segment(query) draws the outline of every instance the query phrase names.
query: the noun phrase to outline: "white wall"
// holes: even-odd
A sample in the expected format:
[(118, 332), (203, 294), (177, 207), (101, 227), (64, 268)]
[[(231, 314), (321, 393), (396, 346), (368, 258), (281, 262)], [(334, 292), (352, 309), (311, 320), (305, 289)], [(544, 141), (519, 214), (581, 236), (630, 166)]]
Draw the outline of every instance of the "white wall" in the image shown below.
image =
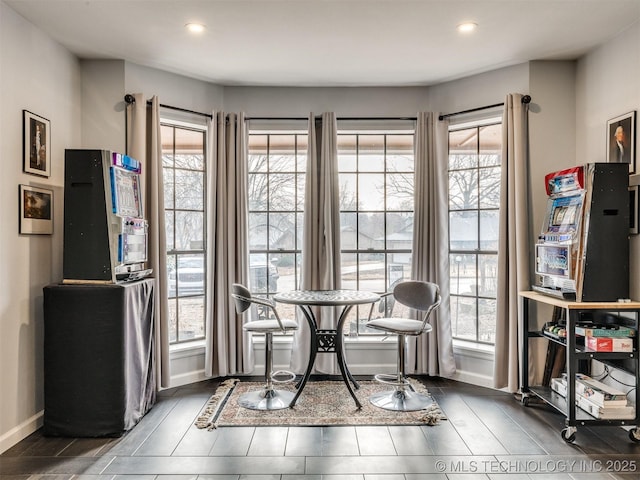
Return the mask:
[[(78, 60), (0, 1), (0, 132), (0, 158), (2, 162), (2, 179), (0, 183), (0, 266), (0, 398), (0, 453), (36, 429), (43, 409), (43, 286), (62, 280), (63, 198), (62, 194), (64, 147), (80, 143), (80, 69)], [(22, 173), (22, 112), (23, 108), (51, 120), (51, 176), (47, 178)], [(20, 183), (54, 190), (54, 235), (18, 235), (18, 187)]]

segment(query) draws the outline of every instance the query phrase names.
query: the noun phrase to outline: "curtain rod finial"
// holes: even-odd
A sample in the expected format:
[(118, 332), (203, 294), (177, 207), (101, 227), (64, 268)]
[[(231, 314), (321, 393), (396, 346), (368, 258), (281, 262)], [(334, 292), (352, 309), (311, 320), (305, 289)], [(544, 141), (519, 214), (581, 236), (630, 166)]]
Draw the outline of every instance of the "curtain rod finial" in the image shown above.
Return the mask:
[(524, 95), (522, 98), (522, 103), (525, 104), (529, 104), (531, 101), (531, 96), (529, 95)]
[(134, 96), (130, 94), (126, 94), (124, 97), (124, 101), (128, 104), (132, 104), (135, 103), (135, 98)]

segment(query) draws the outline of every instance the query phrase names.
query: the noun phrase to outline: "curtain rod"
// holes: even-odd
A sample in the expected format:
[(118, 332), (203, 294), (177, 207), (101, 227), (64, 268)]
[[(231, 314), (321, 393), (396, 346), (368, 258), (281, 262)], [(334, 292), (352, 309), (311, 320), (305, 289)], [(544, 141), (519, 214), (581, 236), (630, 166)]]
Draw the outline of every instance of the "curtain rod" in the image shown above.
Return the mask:
[[(358, 121), (362, 120), (367, 121), (374, 121), (379, 120), (383, 121), (398, 120), (409, 120), (414, 121), (418, 118), (414, 117), (336, 117), (336, 120), (347, 121)], [(246, 117), (245, 120), (268, 121), (281, 121), (290, 121), (294, 120), (307, 121), (309, 117)], [(320, 119), (320, 116), (316, 117)]]
[[(211, 114), (204, 113), (178, 107), (168, 105), (164, 104), (159, 104), (160, 107), (174, 110), (183, 112), (202, 116), (207, 117), (211, 119), (213, 118)], [(129, 93), (124, 96), (124, 100), (127, 104), (131, 104), (135, 103), (135, 97)], [(152, 101), (147, 99), (147, 105), (151, 105)]]
[[(466, 110), (465, 110), (447, 114), (440, 115), (439, 118), (440, 121), (450, 117), (473, 112), (504, 106), (504, 103), (495, 104)], [(531, 96), (525, 94), (522, 98), (522, 104), (529, 104), (531, 101)]]

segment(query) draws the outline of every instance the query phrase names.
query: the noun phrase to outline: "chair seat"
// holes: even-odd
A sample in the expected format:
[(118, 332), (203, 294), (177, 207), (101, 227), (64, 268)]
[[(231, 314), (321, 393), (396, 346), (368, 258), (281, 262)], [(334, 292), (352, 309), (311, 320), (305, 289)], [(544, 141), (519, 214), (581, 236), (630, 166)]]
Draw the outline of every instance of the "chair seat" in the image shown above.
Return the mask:
[(377, 318), (368, 322), (365, 326), (390, 333), (410, 335), (418, 335), (422, 333), (427, 333), (431, 331), (433, 327), (429, 324), (426, 324), (423, 329), (423, 323), (422, 321), (403, 318)]
[[(256, 332), (281, 332), (282, 330), (279, 325), (277, 320), (273, 319), (274, 320), (259, 320), (248, 322), (243, 325), (243, 329), (247, 331)], [(298, 324), (294, 320), (286, 319), (282, 319), (282, 323), (285, 331), (297, 330)]]

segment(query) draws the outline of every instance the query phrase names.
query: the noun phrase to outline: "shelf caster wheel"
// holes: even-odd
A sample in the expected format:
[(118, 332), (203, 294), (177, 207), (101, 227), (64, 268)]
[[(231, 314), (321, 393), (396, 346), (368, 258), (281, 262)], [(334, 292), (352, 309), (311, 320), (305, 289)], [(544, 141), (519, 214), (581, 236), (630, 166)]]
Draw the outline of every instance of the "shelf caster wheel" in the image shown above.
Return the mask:
[(629, 430), (629, 439), (636, 443), (640, 443), (640, 428), (635, 428)]
[(567, 427), (561, 431), (561, 435), (564, 441), (568, 443), (573, 443), (575, 440), (576, 434), (576, 430), (578, 430), (574, 427)]
[(526, 407), (528, 407), (530, 403), (530, 397), (528, 396), (523, 396), (521, 400), (522, 404)]

